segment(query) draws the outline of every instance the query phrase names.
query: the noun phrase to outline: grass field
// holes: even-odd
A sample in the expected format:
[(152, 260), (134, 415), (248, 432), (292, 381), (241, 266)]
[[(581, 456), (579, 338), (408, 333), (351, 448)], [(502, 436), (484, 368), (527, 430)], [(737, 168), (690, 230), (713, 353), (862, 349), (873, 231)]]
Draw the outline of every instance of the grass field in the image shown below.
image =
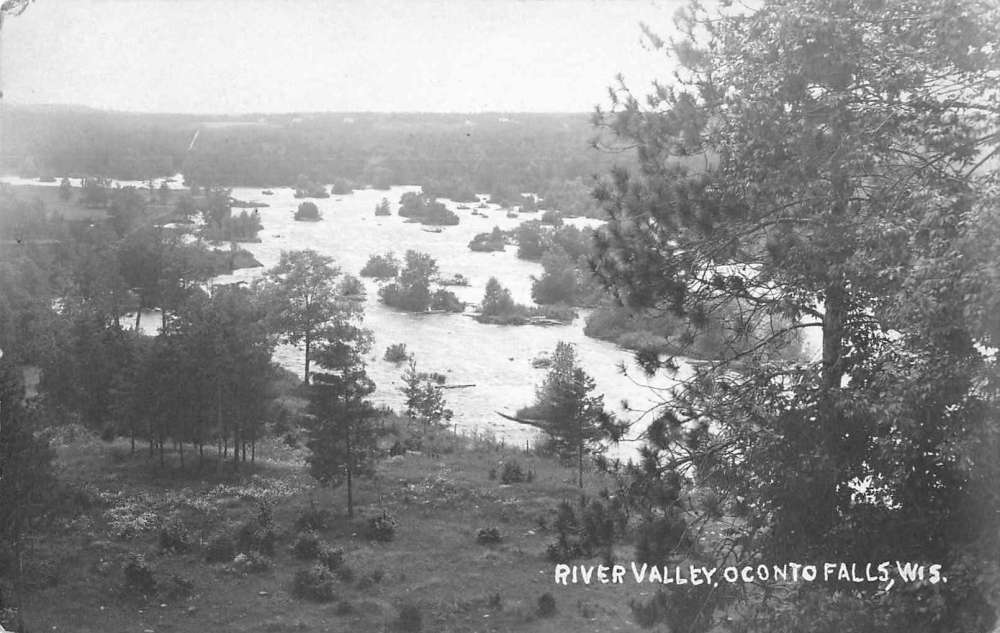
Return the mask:
[[(635, 584), (556, 586), (544, 549), (555, 539), (550, 527), (559, 501), (580, 499), (572, 470), (551, 459), (496, 444), (488, 439), (460, 437), (444, 430), (414, 432), (404, 420), (393, 419), (383, 443), (404, 436), (420, 436), (420, 449), (380, 461), (375, 479), (361, 481), (356, 490), (356, 519), (347, 519), (343, 490), (319, 489), (304, 468), (304, 451), (272, 439), (259, 447), (256, 463), (234, 476), (231, 465), (208, 462), (199, 470), (189, 448), (186, 468), (180, 468), (176, 453), (162, 470), (140, 447), (133, 456), (125, 440), (107, 444), (85, 434), (60, 440), (57, 460), (59, 475), (75, 492), (64, 502), (65, 518), (36, 534), (27, 572), (31, 593), (24, 608), (31, 631), (118, 632), (185, 632), (378, 631), (415, 630), (413, 614), (418, 612), (422, 631), (639, 631), (631, 621), (628, 601), (652, 591)], [(317, 602), (294, 597), (292, 587), (296, 573), (315, 564), (296, 557), (291, 550), (297, 539), (296, 521), (311, 507), (329, 511), (328, 521), (316, 534), (331, 547), (343, 548), (343, 563), (336, 572), (332, 601)], [(262, 500), (271, 506), (275, 546), (267, 569), (249, 572), (241, 562), (206, 563), (209, 542), (218, 534), (233, 534), (258, 515)], [(367, 519), (386, 510), (399, 523), (392, 541), (382, 542), (366, 539)], [(503, 486), (494, 476), (511, 459), (534, 475), (531, 481)], [(189, 547), (180, 551), (163, 550), (160, 538), (165, 526), (183, 525)], [(126, 580), (124, 568), (135, 553), (144, 557), (147, 589)], [(477, 532), (485, 527), (497, 527), (503, 540), (490, 546), (477, 543)], [(539, 598), (548, 592), (555, 598), (556, 614), (544, 618), (538, 611)], [(593, 473), (586, 477), (586, 494), (593, 497), (610, 482)], [(623, 549), (615, 557), (628, 559), (632, 553)]]

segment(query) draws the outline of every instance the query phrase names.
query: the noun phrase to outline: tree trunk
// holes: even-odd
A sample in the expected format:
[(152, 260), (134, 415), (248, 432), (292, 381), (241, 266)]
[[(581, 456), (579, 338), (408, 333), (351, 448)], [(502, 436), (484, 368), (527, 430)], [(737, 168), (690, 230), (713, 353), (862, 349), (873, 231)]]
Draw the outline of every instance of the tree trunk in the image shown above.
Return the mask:
[(309, 383), (310, 355), (311, 341), (310, 332), (306, 332), (304, 339), (305, 349), (304, 378), (304, 385)]
[(345, 420), (345, 439), (347, 463), (346, 471), (347, 477), (347, 490), (348, 512), (348, 517), (353, 519), (353, 493), (352, 468), (353, 458), (350, 431), (350, 423)]

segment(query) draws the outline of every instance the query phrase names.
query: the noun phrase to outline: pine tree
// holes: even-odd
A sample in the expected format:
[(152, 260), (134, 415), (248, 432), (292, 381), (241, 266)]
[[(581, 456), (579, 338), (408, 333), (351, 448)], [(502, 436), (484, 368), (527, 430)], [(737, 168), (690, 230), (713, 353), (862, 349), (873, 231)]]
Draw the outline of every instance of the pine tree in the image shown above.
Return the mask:
[(552, 364), (544, 381), (536, 390), (536, 403), (527, 410), (533, 418), (540, 420), (542, 429), (549, 435), (551, 448), (563, 459), (576, 461), (578, 473), (578, 486), (583, 487), (584, 455), (598, 448), (600, 440), (618, 441), (624, 431), (624, 426), (616, 422), (604, 408), (603, 395), (593, 395), (596, 383), (577, 363), (575, 351), (570, 343), (559, 341), (552, 356)]

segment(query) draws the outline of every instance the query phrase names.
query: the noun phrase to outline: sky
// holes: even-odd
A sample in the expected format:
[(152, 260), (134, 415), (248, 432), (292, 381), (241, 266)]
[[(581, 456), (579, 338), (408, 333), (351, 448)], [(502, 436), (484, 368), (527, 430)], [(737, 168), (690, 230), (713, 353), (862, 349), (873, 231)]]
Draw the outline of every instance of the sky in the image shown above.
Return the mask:
[(591, 111), (595, 105), (608, 103), (607, 90), (619, 72), (636, 91), (645, 94), (654, 78), (670, 79), (670, 60), (645, 45), (639, 23), (646, 22), (658, 33), (668, 33), (680, 0), (385, 0), (347, 2), (315, 0), (36, 0), (23, 15), (4, 20), (0, 63), (5, 101), (20, 104), (76, 104), (112, 110), (152, 112), (219, 113), (335, 111), (506, 112), (529, 111)]

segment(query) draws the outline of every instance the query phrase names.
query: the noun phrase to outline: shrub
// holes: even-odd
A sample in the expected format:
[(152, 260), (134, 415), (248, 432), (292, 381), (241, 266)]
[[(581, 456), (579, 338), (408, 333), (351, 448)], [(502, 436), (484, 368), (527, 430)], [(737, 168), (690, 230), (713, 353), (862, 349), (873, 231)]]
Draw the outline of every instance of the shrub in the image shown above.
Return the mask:
[(294, 543), (292, 549), (294, 555), (301, 560), (315, 560), (319, 555), (322, 543), (317, 534), (311, 531), (307, 531), (299, 534)]
[(357, 277), (348, 274), (343, 277), (339, 285), (339, 292), (346, 297), (358, 297), (365, 294), (365, 288), (362, 282)]
[(273, 528), (270, 507), (266, 504), (261, 504), (257, 515), (244, 523), (237, 532), (236, 545), (238, 550), (243, 553), (256, 552), (269, 556), (273, 556), (275, 551), (276, 534)]
[(476, 538), (477, 543), (482, 545), (497, 544), (502, 540), (499, 530), (496, 527), (480, 528)]
[(159, 546), (161, 550), (177, 553), (185, 552), (189, 550), (191, 545), (189, 531), (180, 519), (170, 519), (161, 528), (159, 534)]
[(406, 633), (419, 633), (422, 629), (422, 615), (418, 606), (412, 603), (408, 603), (403, 605), (400, 609), (397, 625), (398, 629)]
[(366, 535), (368, 539), (383, 542), (393, 541), (398, 523), (387, 511), (383, 510), (381, 514), (377, 516), (369, 518), (366, 527)]
[(386, 349), (384, 356), (384, 360), (390, 362), (397, 363), (405, 361), (410, 357), (405, 343), (396, 343), (388, 346)]
[(130, 554), (126, 562), (123, 567), (123, 571), (125, 583), (125, 590), (128, 592), (146, 596), (153, 594), (156, 588), (156, 583), (152, 569), (147, 563), (141, 554)]
[(342, 567), (344, 562), (344, 552), (342, 548), (330, 546), (322, 542), (316, 557), (317, 561), (322, 564), (332, 571)]
[(537, 603), (537, 616), (544, 618), (552, 617), (556, 612), (556, 606), (555, 599), (551, 593), (546, 592), (539, 597)]
[(295, 527), (297, 531), (319, 530), (326, 527), (329, 519), (329, 511), (324, 508), (320, 508), (316, 506), (314, 501), (310, 500), (309, 507), (303, 510), (295, 521)]
[(478, 233), (468, 245), (470, 250), (478, 252), (488, 252), (501, 251), (505, 250), (505, 237), (498, 227), (494, 227), (493, 231), (489, 233)]
[(528, 476), (522, 469), (520, 465), (517, 461), (508, 461), (503, 464), (500, 475), (500, 480), (502, 484), (509, 484), (520, 483), (528, 480)]
[(225, 533), (220, 533), (211, 538), (206, 546), (205, 555), (206, 562), (211, 563), (227, 563), (232, 561), (236, 554), (236, 544), (230, 535)]
[(395, 277), (399, 271), (399, 262), (394, 253), (388, 251), (383, 255), (374, 254), (369, 257), (367, 262), (360, 272), (361, 277), (373, 277), (379, 279), (386, 279)]
[(542, 224), (545, 224), (553, 226), (561, 226), (563, 223), (562, 215), (557, 211), (553, 210), (546, 210), (542, 215), (540, 220)]
[(464, 302), (460, 301), (453, 292), (443, 289), (438, 289), (432, 296), (430, 308), (433, 310), (440, 310), (458, 313), (464, 311), (465, 307)]
[(297, 209), (294, 215), (294, 219), (298, 221), (318, 221), (320, 218), (320, 213), (316, 204), (308, 201), (300, 204)]
[(233, 561), (233, 571), (240, 573), (259, 573), (269, 570), (273, 565), (272, 559), (256, 552), (242, 553), (237, 555)]
[(335, 599), (334, 588), (334, 578), (332, 572), (319, 564), (307, 569), (296, 572), (293, 581), (292, 594), (299, 598), (313, 600), (319, 602), (329, 602)]

